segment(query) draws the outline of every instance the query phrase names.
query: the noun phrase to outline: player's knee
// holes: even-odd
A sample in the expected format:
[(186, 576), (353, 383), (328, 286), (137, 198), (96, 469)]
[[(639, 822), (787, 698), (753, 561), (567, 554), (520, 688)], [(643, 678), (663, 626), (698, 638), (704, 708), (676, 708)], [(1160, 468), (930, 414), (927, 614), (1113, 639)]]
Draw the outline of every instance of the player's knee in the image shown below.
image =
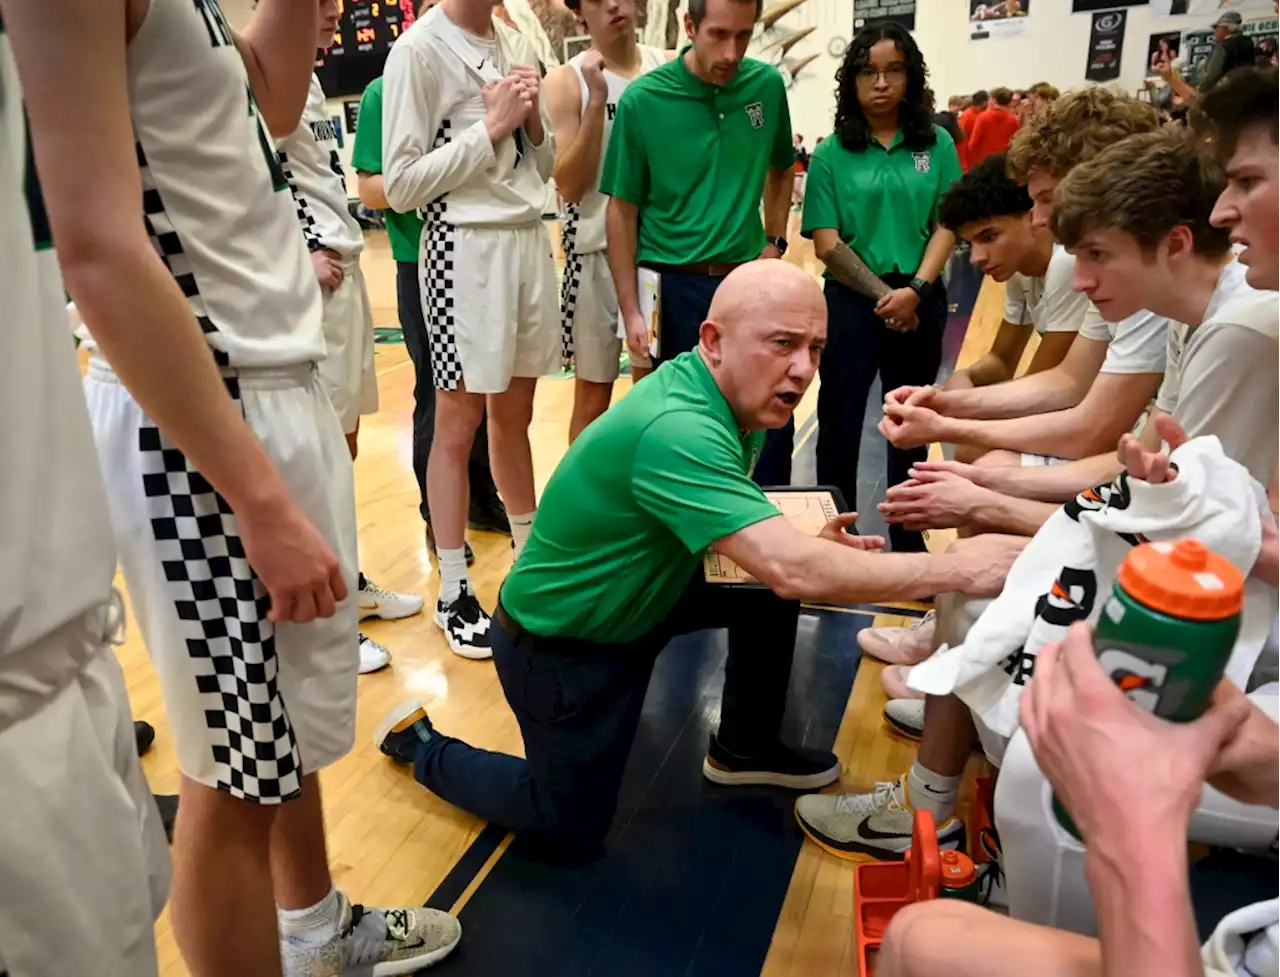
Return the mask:
[(950, 952), (963, 938), (974, 922), (974, 916), (984, 911), (967, 903), (945, 900), (932, 900), (905, 906), (894, 914), (886, 930), (877, 960), (877, 973), (890, 977), (920, 977), (937, 972), (937, 966), (945, 966)]

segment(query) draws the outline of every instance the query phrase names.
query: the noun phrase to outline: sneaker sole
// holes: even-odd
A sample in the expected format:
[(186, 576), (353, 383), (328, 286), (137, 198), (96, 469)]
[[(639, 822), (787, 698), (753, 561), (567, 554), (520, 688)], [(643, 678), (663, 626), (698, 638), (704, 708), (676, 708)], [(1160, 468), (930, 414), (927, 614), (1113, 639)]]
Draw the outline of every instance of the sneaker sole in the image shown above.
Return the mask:
[(407, 618), (421, 613), (425, 605), (424, 601), (414, 610), (401, 613), (392, 613), (383, 609), (380, 605), (375, 605), (359, 608), (360, 621), (376, 618), (389, 621)]
[(391, 663), (391, 658), (389, 653), (386, 658), (372, 667), (365, 668), (362, 664), (358, 670), (358, 674), (364, 675), (378, 672), (388, 667)]
[(410, 975), (435, 964), (451, 954), (459, 944), (461, 939), (461, 933), (449, 944), (425, 954), (396, 961), (375, 964), (371, 970), (372, 977), (403, 977), (403, 975)]
[(732, 772), (712, 765), (709, 759), (704, 758), (702, 773), (708, 781), (723, 786), (769, 786), (800, 790), (814, 790), (830, 785), (838, 780), (841, 772), (839, 765), (825, 771), (808, 775), (793, 775), (764, 771)]
[[(906, 850), (895, 852), (856, 842), (838, 843), (821, 835), (809, 826), (799, 814), (798, 808), (793, 808), (794, 818), (805, 835), (816, 845), (829, 854), (842, 860), (855, 862), (902, 861)], [(939, 846), (940, 850), (963, 850), (964, 831), (962, 826), (955, 841), (940, 842)], [(848, 847), (840, 847), (841, 843)]]
[(400, 703), (389, 713), (385, 716), (376, 729), (372, 741), (375, 746), (381, 750), (383, 743), (393, 730), (415, 713), (419, 711), (424, 711), (422, 704), (417, 699), (410, 699)]
[(434, 617), (434, 622), (444, 635), (446, 641), (452, 652), (460, 657), (472, 660), (487, 660), (492, 658), (492, 649), (488, 647), (478, 648), (457, 644), (449, 633), (446, 620), (438, 613)]
[(922, 731), (901, 725), (896, 722), (890, 717), (882, 713), (883, 722), (890, 733), (898, 737), (903, 738), (919, 744), (922, 739)]

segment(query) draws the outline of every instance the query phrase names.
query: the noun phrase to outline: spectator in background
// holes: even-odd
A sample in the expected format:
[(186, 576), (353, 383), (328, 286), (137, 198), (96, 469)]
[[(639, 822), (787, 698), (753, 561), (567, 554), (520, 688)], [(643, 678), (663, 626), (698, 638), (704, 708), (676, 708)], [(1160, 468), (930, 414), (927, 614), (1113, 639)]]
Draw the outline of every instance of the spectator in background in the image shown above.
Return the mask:
[(804, 182), (810, 159), (810, 154), (805, 148), (803, 135), (797, 132), (793, 137), (795, 160), (795, 174), (792, 191), (792, 210), (800, 211), (802, 205)]
[[(821, 364), (818, 409), (817, 476), (819, 483), (838, 486), (851, 507), (856, 498), (859, 450), (868, 395), (879, 374), (886, 391), (900, 384), (933, 383), (939, 367), (948, 305), (940, 274), (955, 243), (954, 235), (937, 222), (939, 198), (961, 174), (952, 138), (934, 123), (925, 62), (911, 34), (895, 23), (879, 23), (857, 33), (837, 74), (837, 101), (834, 136), (815, 151), (808, 174), (802, 233), (813, 238), (815, 252), (829, 269), (825, 289), (830, 329)], [(903, 482), (912, 463), (925, 459), (926, 451), (887, 450), (889, 485)], [(894, 526), (890, 540), (895, 551), (923, 551), (921, 534)]]
[(1197, 86), (1200, 92), (1206, 92), (1219, 82), (1225, 75), (1236, 68), (1254, 65), (1255, 53), (1253, 41), (1242, 33), (1243, 20), (1239, 11), (1229, 10), (1222, 13), (1213, 25), (1215, 43), (1203, 70)]
[(973, 94), (968, 105), (959, 115), (957, 120), (963, 137), (961, 142), (957, 144), (959, 158), (963, 168), (968, 169), (972, 164), (968, 152), (968, 143), (971, 137), (974, 126), (979, 116), (987, 109), (989, 102), (988, 91), (980, 90)]
[(958, 148), (964, 140), (964, 135), (959, 126), (958, 118), (964, 108), (964, 98), (960, 96), (951, 96), (948, 101), (948, 109), (934, 114), (934, 124), (946, 130)]
[(994, 104), (978, 116), (966, 142), (966, 161), (969, 168), (974, 167), (990, 156), (1004, 153), (1008, 148), (1011, 139), (1020, 126), (1019, 118), (1011, 111), (1012, 93), (1009, 89), (1001, 87), (994, 90), (991, 95)]

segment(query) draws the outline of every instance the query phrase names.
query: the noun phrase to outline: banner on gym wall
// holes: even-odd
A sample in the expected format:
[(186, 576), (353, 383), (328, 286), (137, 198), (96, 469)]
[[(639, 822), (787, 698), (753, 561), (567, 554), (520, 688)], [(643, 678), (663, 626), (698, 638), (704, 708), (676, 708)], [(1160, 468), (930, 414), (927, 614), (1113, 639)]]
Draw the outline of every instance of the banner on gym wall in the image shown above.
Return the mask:
[(1154, 75), (1158, 66), (1165, 64), (1171, 65), (1180, 57), (1182, 40), (1182, 33), (1178, 31), (1153, 33), (1149, 37), (1146, 70), (1148, 76)]
[(1276, 12), (1272, 0), (1151, 0), (1152, 13), (1157, 17), (1166, 17), (1187, 15), (1200, 16), (1215, 19), (1224, 11), (1235, 11), (1241, 14), (1243, 18), (1258, 17), (1269, 14), (1274, 17)]
[(1123, 7), (1146, 6), (1151, 0), (1072, 0), (1072, 12), (1095, 12), (1113, 8)]
[(1025, 34), (1031, 0), (970, 0), (970, 41), (1013, 38)]
[(1127, 10), (1108, 10), (1093, 13), (1091, 26), (1087, 65), (1085, 75), (1088, 81), (1102, 82), (1115, 80), (1120, 76), (1121, 57), (1127, 14)]
[(908, 30), (915, 30), (917, 0), (854, 0), (854, 31), (878, 22), (896, 22)]

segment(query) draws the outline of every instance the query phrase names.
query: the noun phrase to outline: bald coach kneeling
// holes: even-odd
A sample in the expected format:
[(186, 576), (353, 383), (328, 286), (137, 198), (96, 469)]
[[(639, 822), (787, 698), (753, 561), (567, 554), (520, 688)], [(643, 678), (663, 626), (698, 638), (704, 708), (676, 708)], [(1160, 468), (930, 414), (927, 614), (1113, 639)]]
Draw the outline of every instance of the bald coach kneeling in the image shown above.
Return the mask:
[[(794, 266), (765, 259), (740, 267), (722, 282), (699, 334), (699, 346), (664, 365), (586, 429), (565, 455), (546, 488), (529, 541), (503, 586), (491, 642), (498, 674), (523, 736), (527, 759), (479, 750), (435, 730), (420, 707), (400, 708), (384, 722), (378, 741), (384, 753), (414, 765), (415, 778), (442, 799), (516, 832), (570, 844), (596, 843), (608, 832), (655, 658), (675, 635), (711, 628), (728, 628), (729, 648), (719, 730), (711, 738), (702, 773), (715, 784), (814, 789), (837, 780), (841, 768), (834, 754), (782, 744), (778, 737), (786, 699), (801, 599), (840, 602), (914, 598), (956, 589), (985, 593), (997, 588), (1014, 554), (985, 536), (948, 555), (878, 553), (883, 541), (846, 534), (852, 514), (828, 524), (820, 537), (804, 536), (782, 517), (750, 478), (767, 429), (785, 425), (816, 373), (826, 334), (826, 307), (818, 283)], [(708, 548), (724, 554), (770, 587), (772, 592), (710, 586), (704, 582), (702, 560)]]

